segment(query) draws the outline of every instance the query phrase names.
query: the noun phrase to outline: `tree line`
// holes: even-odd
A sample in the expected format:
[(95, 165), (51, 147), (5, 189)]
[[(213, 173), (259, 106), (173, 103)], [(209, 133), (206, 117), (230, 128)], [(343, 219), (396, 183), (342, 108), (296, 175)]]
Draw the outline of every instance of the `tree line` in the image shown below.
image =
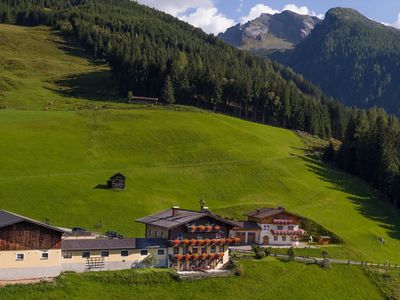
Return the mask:
[[(344, 142), (338, 154), (331, 155), (336, 163), (344, 169), (363, 177), (389, 195), (395, 195), (394, 182), (399, 181), (400, 154), (392, 152), (390, 164), (374, 168), (369, 164), (370, 171), (374, 174), (374, 179), (365, 177), (361, 165), (367, 161), (362, 151), (347, 151), (354, 148), (362, 147), (358, 140), (359, 131), (352, 131), (362, 114), (366, 116), (368, 127), (363, 128), (365, 136), (362, 140), (369, 148), (366, 152), (374, 150), (383, 153), (382, 160), (386, 161), (389, 143), (373, 132), (376, 128), (374, 116), (379, 115), (386, 127), (396, 126), (397, 119), (377, 110), (368, 111), (352, 109), (328, 97), (316, 87), (288, 68), (269, 60), (257, 57), (223, 43), (215, 37), (163, 13), (128, 0), (0, 0), (0, 22), (30, 26), (45, 24), (51, 26), (80, 43), (94, 57), (107, 60), (122, 96), (132, 95), (160, 97), (166, 102), (184, 104), (210, 109), (260, 123), (303, 131), (325, 138), (333, 137)], [(381, 182), (377, 179), (383, 172), (387, 179)], [(392, 134), (398, 138), (399, 134), (394, 128)], [(357, 169), (353, 164), (357, 161)]]

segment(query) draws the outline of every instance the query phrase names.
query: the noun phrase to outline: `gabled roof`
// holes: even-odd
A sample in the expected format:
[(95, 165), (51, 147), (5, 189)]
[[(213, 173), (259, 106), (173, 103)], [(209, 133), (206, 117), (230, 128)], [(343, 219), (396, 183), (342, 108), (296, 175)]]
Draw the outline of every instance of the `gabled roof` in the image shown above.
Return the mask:
[(15, 224), (22, 222), (28, 222), (55, 231), (62, 233), (65, 233), (70, 232), (66, 229), (65, 229), (49, 225), (45, 223), (35, 220), (4, 210), (0, 210), (0, 228)]
[(115, 174), (110, 177), (110, 179), (112, 179), (116, 177), (121, 177), (126, 178), (126, 176), (119, 172)]
[(280, 208), (261, 208), (251, 212), (247, 213), (246, 215), (250, 217), (261, 218), (269, 217), (272, 216), (285, 212), (285, 209), (282, 207), (278, 207)]
[(219, 216), (213, 214), (209, 211), (205, 211), (201, 212), (177, 208), (172, 208), (161, 212), (144, 217), (140, 218), (136, 220), (137, 222), (160, 227), (167, 229), (171, 229), (177, 227), (204, 217), (209, 217), (232, 226), (238, 226), (233, 222), (225, 219)]

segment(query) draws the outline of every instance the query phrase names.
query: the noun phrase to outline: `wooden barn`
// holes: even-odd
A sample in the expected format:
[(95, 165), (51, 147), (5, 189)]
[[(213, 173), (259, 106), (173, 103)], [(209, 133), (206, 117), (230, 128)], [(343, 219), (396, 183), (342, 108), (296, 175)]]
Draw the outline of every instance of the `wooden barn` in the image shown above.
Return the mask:
[(61, 242), (63, 234), (67, 231), (62, 229), (3, 210), (0, 213), (0, 280), (9, 280), (29, 278), (53, 277), (58, 275), (61, 271), (60, 257), (61, 253)]
[(111, 176), (107, 182), (107, 187), (111, 189), (117, 189), (121, 190), (125, 189), (125, 187), (126, 177), (121, 173), (117, 173), (112, 176)]

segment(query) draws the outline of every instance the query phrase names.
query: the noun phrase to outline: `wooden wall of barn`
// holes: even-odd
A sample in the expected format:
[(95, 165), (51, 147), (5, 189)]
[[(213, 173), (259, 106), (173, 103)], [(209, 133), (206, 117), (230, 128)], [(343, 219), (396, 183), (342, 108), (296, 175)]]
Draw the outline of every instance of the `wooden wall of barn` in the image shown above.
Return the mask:
[(61, 249), (61, 233), (35, 224), (24, 221), (16, 224), (10, 225), (0, 229), (0, 250), (12, 250), (49, 249)]

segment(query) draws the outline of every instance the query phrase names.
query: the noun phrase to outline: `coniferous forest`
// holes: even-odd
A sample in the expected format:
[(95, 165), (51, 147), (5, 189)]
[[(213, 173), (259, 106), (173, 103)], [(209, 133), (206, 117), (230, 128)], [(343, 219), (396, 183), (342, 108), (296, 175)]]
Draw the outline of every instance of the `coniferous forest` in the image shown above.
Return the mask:
[(390, 198), (393, 203), (399, 206), (400, 194), (400, 128), (398, 119), (378, 109), (362, 110), (346, 107), (326, 96), (317, 88), (289, 69), (267, 59), (259, 58), (225, 44), (215, 37), (163, 13), (127, 0), (0, 0), (0, 22), (27, 26), (48, 25), (77, 41), (95, 58), (106, 60), (110, 66), (121, 95), (156, 96), (170, 104), (174, 103), (191, 105), (221, 112), (256, 122), (303, 131), (325, 138), (332, 137), (343, 141), (339, 151), (330, 146), (328, 159), (344, 169), (363, 178)]

